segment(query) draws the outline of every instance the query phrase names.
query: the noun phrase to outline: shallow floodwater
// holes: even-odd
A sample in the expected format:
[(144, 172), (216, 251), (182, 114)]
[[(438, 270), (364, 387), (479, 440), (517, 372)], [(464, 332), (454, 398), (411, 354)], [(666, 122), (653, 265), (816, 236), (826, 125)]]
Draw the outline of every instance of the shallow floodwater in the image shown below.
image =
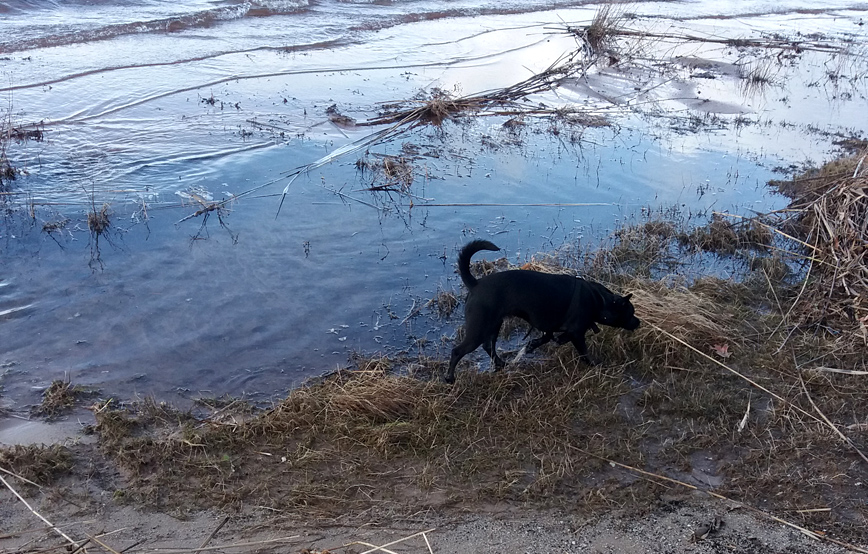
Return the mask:
[[(608, 118), (612, 126), (587, 128), (540, 116), (507, 126), (508, 117), (478, 117), (415, 129), (297, 176), (278, 215), (279, 196), (293, 171), (375, 131), (376, 127), (338, 126), (329, 119), (329, 107), (360, 121), (377, 114), (387, 102), (405, 101), (436, 87), (459, 95), (503, 88), (541, 71), (578, 46), (563, 26), (589, 23), (597, 6), (574, 3), (496, 2), (399, 2), (26, 2), (0, 1), (0, 55), (8, 126), (32, 131), (28, 140), (8, 141), (7, 156), (19, 174), (1, 200), (7, 216), (0, 222), (0, 379), (7, 405), (20, 408), (56, 377), (101, 387), (106, 395), (154, 394), (160, 398), (229, 394), (268, 397), (345, 363), (351, 353), (408, 352), (446, 357), (454, 322), (439, 322), (418, 309), (439, 290), (460, 290), (452, 265), (458, 248), (472, 237), (490, 238), (516, 263), (567, 243), (592, 244), (645, 209), (677, 206), (686, 213), (768, 211), (784, 204), (764, 188), (774, 169), (823, 160), (833, 148), (833, 140), (866, 131), (863, 59), (810, 50), (769, 72), (769, 85), (744, 91), (737, 73), (751, 63), (749, 53), (715, 42), (654, 41), (643, 55), (682, 61), (665, 72), (649, 61), (621, 71), (617, 66), (600, 69), (527, 100), (552, 107), (571, 106)], [(636, 3), (626, 24), (661, 34), (740, 38), (813, 33), (838, 44), (864, 39), (865, 8), (853, 3), (788, 3), (758, 10), (755, 3)], [(356, 166), (360, 159), (375, 163), (386, 155), (403, 157), (413, 169), (408, 189), (370, 192), (372, 174)], [(106, 204), (112, 226), (98, 240), (88, 232), (87, 213)], [(188, 218), (208, 202), (242, 194), (222, 210)]]

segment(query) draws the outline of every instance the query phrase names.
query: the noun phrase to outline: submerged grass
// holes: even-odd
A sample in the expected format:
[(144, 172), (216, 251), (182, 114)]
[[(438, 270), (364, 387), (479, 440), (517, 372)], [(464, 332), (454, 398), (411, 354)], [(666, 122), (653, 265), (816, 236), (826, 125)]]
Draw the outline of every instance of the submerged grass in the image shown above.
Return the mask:
[(68, 411), (79, 401), (84, 397), (94, 392), (80, 385), (73, 385), (67, 380), (61, 380), (59, 379), (52, 382), (49, 386), (43, 393), (41, 403), (33, 409), (33, 414), (50, 420), (62, 415)]

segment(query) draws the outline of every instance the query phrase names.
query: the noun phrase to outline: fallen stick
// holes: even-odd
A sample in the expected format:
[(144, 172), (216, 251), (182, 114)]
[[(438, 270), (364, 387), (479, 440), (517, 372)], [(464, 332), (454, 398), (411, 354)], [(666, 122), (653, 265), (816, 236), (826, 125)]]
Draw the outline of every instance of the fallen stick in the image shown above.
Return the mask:
[[(386, 552), (390, 552), (386, 548), (419, 536), (423, 536), (436, 530), (436, 527), (425, 531), (418, 532), (408, 536), (385, 544), (380, 546), (377, 546), (357, 541), (344, 545), (346, 547), (356, 544), (373, 547), (372, 549), (363, 552), (360, 554), (370, 554), (377, 551)], [(425, 537), (426, 543), (428, 543), (427, 537)]]
[(54, 531), (70, 543), (76, 550), (80, 548), (79, 544), (59, 529), (47, 519), (32, 508), (29, 504), (6, 480), (1, 474), (0, 476), (0, 480), (30, 511), (50, 527)]
[(229, 516), (225, 516), (221, 523), (211, 533), (202, 543), (199, 548), (195, 552), (197, 553), (204, 549), (211, 540), (229, 520), (230, 518)]
[(831, 538), (822, 533), (815, 532), (754, 507), (709, 490), (704, 489), (676, 479), (644, 470), (612, 460), (575, 446), (570, 447), (582, 453), (606, 462), (613, 466), (619, 467), (638, 474), (673, 483), (708, 495), (715, 498), (730, 502), (738, 506), (792, 528), (813, 539), (827, 541), (861, 554), (868, 554), (868, 550), (864, 548)]
[(822, 418), (808, 412), (795, 404), (771, 391), (748, 377), (698, 349), (685, 341), (666, 331), (652, 323), (649, 323), (653, 328), (678, 342), (744, 380), (811, 419), (819, 423), (827, 425), (868, 464), (868, 457), (845, 435), (820, 412)]

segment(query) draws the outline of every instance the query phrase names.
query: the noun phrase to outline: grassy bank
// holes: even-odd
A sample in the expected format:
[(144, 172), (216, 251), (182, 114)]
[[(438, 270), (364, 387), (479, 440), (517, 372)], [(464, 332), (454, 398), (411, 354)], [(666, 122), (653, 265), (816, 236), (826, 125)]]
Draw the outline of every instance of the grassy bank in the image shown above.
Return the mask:
[[(717, 214), (702, 228), (689, 228), (676, 218), (656, 217), (617, 232), (603, 248), (589, 252), (563, 251), (531, 263), (531, 269), (579, 272), (632, 294), (643, 327), (632, 333), (608, 329), (590, 339), (591, 350), (604, 363), (590, 368), (578, 360), (572, 347), (548, 345), (540, 355), (518, 361), (501, 373), (479, 372), (463, 363), (454, 387), (440, 383), (447, 359), (358, 358), (353, 367), (296, 390), (269, 410), (256, 410), (238, 400), (210, 404), (205, 418), (151, 401), (120, 406), (110, 401), (95, 405), (97, 446), (70, 451), (56, 447), (44, 450), (45, 461), (34, 462), (38, 449), (13, 449), (0, 451), (0, 465), (26, 476), (26, 468), (43, 468), (31, 478), (59, 482), (81, 456), (95, 456), (119, 471), (113, 500), (177, 511), (214, 507), (235, 511), (253, 505), (312, 518), (351, 517), (364, 522), (404, 516), (430, 509), (465, 508), (501, 501), (558, 507), (583, 512), (618, 509), (641, 513), (703, 489), (843, 540), (862, 541), (868, 510), (868, 391), (866, 241), (868, 190), (862, 152), (775, 186), (793, 199), (788, 209), (748, 219)], [(726, 263), (734, 276), (726, 280), (702, 274), (711, 261)]]

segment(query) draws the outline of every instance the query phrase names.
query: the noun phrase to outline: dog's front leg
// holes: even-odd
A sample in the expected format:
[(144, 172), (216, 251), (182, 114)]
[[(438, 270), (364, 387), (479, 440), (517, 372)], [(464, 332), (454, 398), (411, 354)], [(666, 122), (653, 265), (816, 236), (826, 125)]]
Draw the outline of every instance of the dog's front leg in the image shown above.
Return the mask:
[(584, 333), (571, 333), (571, 342), (579, 354), (580, 358), (590, 366), (597, 365), (598, 363), (588, 352), (587, 346)]

